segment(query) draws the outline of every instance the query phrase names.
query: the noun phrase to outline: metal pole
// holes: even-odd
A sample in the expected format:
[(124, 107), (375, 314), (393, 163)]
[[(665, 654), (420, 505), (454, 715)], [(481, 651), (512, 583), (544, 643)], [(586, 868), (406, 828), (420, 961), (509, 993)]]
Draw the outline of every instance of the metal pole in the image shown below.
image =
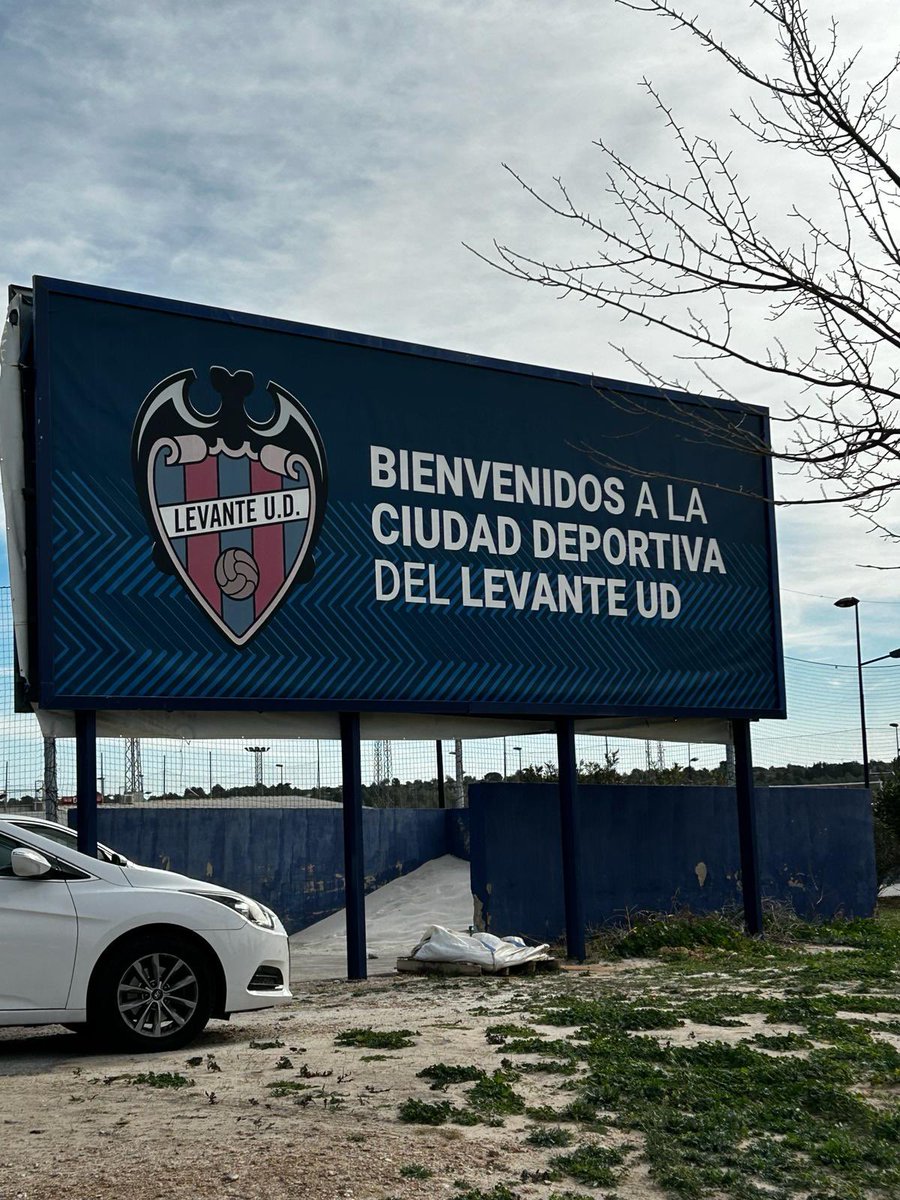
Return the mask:
[(318, 795), (321, 796), (321, 767), (320, 744), (319, 739), (316, 739), (316, 755), (317, 773), (316, 777), (317, 781), (316, 786)]
[(562, 857), (567, 953), (568, 958), (584, 961), (586, 955), (584, 905), (581, 872), (581, 854), (574, 721), (570, 718), (558, 718), (556, 723), (559, 775), (559, 787)]
[(213, 781), (212, 755), (212, 751), (209, 751), (208, 758), (208, 768), (209, 790), (209, 794), (212, 795)]
[(753, 781), (751, 740), (749, 720), (732, 721), (735, 768), (735, 785), (736, 791), (742, 891), (746, 933), (754, 936), (763, 934), (763, 923), (759, 871), (759, 856), (756, 806)]
[(97, 769), (96, 712), (79, 710), (75, 712), (76, 758), (77, 845), (80, 852), (97, 858)]
[(347, 978), (353, 980), (367, 979), (366, 931), (365, 918), (361, 759), (359, 713), (339, 713), (342, 761), (343, 826), (347, 957)]
[(503, 780), (506, 781), (508, 773), (507, 768), (507, 749), (506, 738), (504, 735), (503, 740)]
[(163, 754), (162, 759), (162, 794), (165, 798), (166, 790), (166, 756), (167, 755)]
[(455, 739), (454, 744), (455, 770), (456, 791), (455, 802), (455, 807), (460, 808), (465, 808), (465, 782), (463, 752), (463, 744), (462, 739)]
[(444, 769), (443, 750), (442, 741), (437, 739), (436, 744), (437, 776), (438, 778), (438, 803), (441, 810), (446, 807)]
[(866, 727), (864, 691), (863, 678), (859, 616), (859, 605), (854, 605), (858, 676), (859, 702), (860, 713), (863, 762), (864, 786), (868, 789), (870, 785), (870, 774)]

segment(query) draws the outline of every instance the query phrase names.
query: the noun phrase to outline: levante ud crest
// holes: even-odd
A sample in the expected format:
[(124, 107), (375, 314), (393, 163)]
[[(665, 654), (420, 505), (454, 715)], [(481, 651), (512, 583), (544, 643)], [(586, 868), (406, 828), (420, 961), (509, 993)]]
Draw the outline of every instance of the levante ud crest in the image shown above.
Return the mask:
[[(296, 583), (311, 578), (314, 566), (312, 554), (323, 517), (327, 488), (325, 451), (312, 418), (300, 401), (272, 380), (264, 388), (268, 398), (255, 396), (253, 374), (212, 366), (208, 378), (216, 400), (208, 414), (191, 402), (191, 388), (198, 386), (194, 369), (178, 371), (157, 383), (144, 400), (135, 420), (132, 441), (132, 462), (137, 489), (154, 544), (155, 561), (161, 569), (176, 576), (204, 612), (234, 645), (243, 645), (257, 633)], [(250, 396), (267, 413), (261, 421), (250, 416), (246, 406)]]

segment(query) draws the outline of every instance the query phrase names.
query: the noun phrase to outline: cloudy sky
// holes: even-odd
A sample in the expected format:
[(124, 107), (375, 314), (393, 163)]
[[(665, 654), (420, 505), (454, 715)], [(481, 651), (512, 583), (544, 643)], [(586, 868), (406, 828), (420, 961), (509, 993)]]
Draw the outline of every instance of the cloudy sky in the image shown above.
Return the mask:
[[(23, 6), (0, 0), (0, 143), (5, 185), (0, 221), (0, 281), (25, 283), (38, 273), (625, 379), (635, 375), (609, 345), (622, 342), (666, 372), (673, 347), (586, 304), (567, 303), (492, 271), (465, 249), (463, 242), (488, 251), (493, 239), (542, 255), (559, 251), (564, 234), (502, 170), (503, 161), (542, 187), (561, 174), (593, 210), (604, 204), (602, 162), (591, 141), (599, 136), (652, 171), (671, 157), (664, 130), (638, 84), (647, 74), (690, 128), (730, 140), (728, 109), (746, 107), (742, 83), (660, 21), (603, 0), (274, 0), (204, 0), (188, 5), (165, 0), (35, 0)], [(857, 563), (900, 561), (900, 552), (875, 540), (839, 509), (783, 509), (778, 521), (787, 652), (837, 662), (852, 661), (850, 614), (832, 609), (831, 599), (851, 592), (864, 599), (865, 656), (874, 656), (900, 644), (896, 573), (861, 570)], [(745, 158), (744, 180), (776, 222), (796, 196), (817, 203), (799, 157), (765, 155), (734, 135)], [(871, 0), (865, 7), (835, 0), (844, 46), (867, 45), (862, 69), (875, 71), (882, 49), (896, 46), (900, 23), (893, 0)], [(743, 2), (707, 0), (707, 16), (747, 57), (772, 64), (768, 33)], [(730, 381), (744, 398), (780, 408), (780, 384), (748, 374)]]

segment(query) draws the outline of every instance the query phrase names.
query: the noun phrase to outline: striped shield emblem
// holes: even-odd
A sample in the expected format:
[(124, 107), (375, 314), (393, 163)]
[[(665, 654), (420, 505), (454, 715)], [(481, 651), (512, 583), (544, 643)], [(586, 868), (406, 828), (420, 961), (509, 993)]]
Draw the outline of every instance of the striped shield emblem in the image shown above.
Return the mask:
[(310, 579), (313, 568), (312, 552), (322, 520), (326, 493), (326, 464), (321, 440), (309, 413), (295, 397), (273, 381), (267, 384), (270, 414), (263, 422), (251, 419), (244, 404), (255, 388), (251, 373), (212, 366), (209, 379), (220, 400), (209, 416), (191, 403), (190, 390), (197, 377), (192, 369), (179, 372), (157, 383), (145, 399), (135, 421), (132, 450), (135, 480), (160, 568), (177, 576), (198, 605), (232, 643), (242, 646), (255, 635), (298, 581)]

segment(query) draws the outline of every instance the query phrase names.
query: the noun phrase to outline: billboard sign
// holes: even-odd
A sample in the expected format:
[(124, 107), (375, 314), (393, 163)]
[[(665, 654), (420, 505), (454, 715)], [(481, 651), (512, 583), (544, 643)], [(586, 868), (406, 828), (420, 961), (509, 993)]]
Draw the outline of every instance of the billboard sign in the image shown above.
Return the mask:
[[(35, 283), (35, 568), (32, 585), (38, 667), (28, 683), (44, 708), (344, 709), (556, 715), (775, 716), (784, 712), (770, 477), (765, 458), (699, 435), (679, 436), (693, 410), (707, 427), (734, 414), (716, 401), (263, 318), (39, 278)], [(765, 413), (748, 409), (743, 420), (761, 440), (768, 436)]]

